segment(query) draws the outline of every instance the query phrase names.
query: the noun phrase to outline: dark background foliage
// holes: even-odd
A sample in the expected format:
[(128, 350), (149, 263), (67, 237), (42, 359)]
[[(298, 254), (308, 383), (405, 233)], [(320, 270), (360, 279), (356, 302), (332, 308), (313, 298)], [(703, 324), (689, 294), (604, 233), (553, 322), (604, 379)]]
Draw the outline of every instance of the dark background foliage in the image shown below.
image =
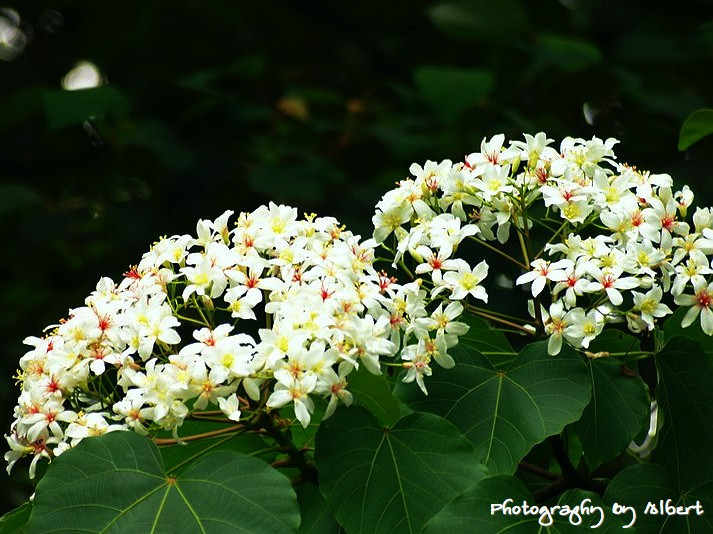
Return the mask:
[[(543, 130), (558, 142), (564, 135), (619, 138), (618, 158), (654, 172), (667, 172), (696, 191), (699, 204), (710, 204), (710, 137), (683, 153), (677, 150), (678, 132), (685, 117), (698, 108), (713, 106), (709, 79), (713, 54), (713, 20), (710, 2), (560, 0), (529, 2), (522, 0), (363, 1), (342, 4), (318, 0), (249, 2), (177, 0), (98, 2), (56, 0), (1, 4), (0, 18), (15, 28), (14, 39), (0, 38), (0, 212), (3, 233), (0, 302), (0, 426), (7, 431), (17, 392), (11, 377), (23, 352), (22, 338), (36, 334), (80, 304), (102, 274), (117, 279), (160, 235), (192, 232), (198, 218), (214, 218), (227, 209), (250, 210), (270, 200), (335, 217), (366, 236), (374, 203), (394, 182), (406, 176), (412, 161), (459, 159), (478, 148), (483, 137), (502, 132), (510, 138)], [(96, 64), (106, 84), (98, 91), (64, 92), (59, 82), (77, 63), (84, 60)], [(10, 508), (22, 502), (31, 490), (23, 463), (0, 484), (11, 487), (2, 505)]]

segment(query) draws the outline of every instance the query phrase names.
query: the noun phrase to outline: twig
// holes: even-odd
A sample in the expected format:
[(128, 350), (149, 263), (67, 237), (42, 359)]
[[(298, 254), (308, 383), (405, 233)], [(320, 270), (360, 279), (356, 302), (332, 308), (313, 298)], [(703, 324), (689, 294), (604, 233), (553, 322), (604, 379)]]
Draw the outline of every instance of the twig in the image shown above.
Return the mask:
[(540, 477), (548, 480), (555, 481), (561, 478), (556, 474), (546, 470), (538, 466), (525, 462), (520, 462), (519, 466), (522, 470), (527, 471)]
[(475, 315), (488, 319), (492, 321), (507, 325), (515, 329), (526, 333), (533, 336), (533, 331), (529, 329), (515, 323), (482, 311), (480, 311), (466, 304), (466, 309)]
[(217, 430), (188, 436), (178, 439), (172, 438), (152, 438), (155, 444), (160, 445), (168, 445), (211, 437), (222, 435), (232, 432), (236, 432), (245, 429), (245, 425), (241, 424), (237, 424), (232, 426)]
[(571, 462), (564, 447), (564, 443), (561, 436), (557, 435), (549, 437), (549, 439), (555, 459), (559, 465), (562, 473), (560, 477), (551, 484), (533, 493), (536, 502), (541, 503), (559, 495), (568, 489), (579, 488), (586, 490), (595, 492), (601, 496), (603, 495), (607, 484), (591, 478), (580, 473)]
[(524, 270), (529, 270), (530, 268), (529, 266), (524, 264), (518, 260), (514, 258), (498, 248), (491, 245), (487, 242), (483, 240), (470, 236), (471, 239), (477, 243), (484, 246), (494, 252), (514, 263)]
[(289, 459), (290, 464), (300, 470), (300, 474), (296, 479), (292, 481), (293, 485), (308, 481), (317, 484), (317, 471), (314, 463), (307, 461), (304, 451), (297, 448), (288, 437), (275, 426), (272, 417), (264, 413), (257, 423), (265, 430), (266, 434), (274, 439), (276, 443), (284, 447)]

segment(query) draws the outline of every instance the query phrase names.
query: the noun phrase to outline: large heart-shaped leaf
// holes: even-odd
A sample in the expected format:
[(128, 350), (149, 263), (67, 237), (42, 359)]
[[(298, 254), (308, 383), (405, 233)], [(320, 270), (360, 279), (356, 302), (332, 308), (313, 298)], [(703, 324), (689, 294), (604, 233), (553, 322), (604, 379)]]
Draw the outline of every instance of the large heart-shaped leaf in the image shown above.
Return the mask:
[(580, 72), (600, 63), (604, 57), (594, 41), (570, 37), (566, 35), (540, 32), (535, 46), (532, 47), (536, 64), (543, 67), (551, 65), (564, 72)]
[(300, 509), (301, 515), (301, 521), (299, 530), (299, 534), (338, 534), (343, 532), (340, 526), (333, 516), (324, 498), (316, 485), (309, 483), (305, 483), (299, 485), (295, 488)]
[[(596, 494), (577, 489), (568, 491), (561, 495), (556, 505), (536, 503), (535, 499), (518, 479), (510, 476), (497, 476), (480, 481), (466, 490), (447, 505), (433, 518), (427, 524), (423, 534), (469, 534), (476, 532), (519, 534), (529, 534), (535, 532), (560, 533), (579, 532), (593, 528), (598, 532), (619, 532), (625, 523), (622, 518), (609, 514), (609, 509)], [(575, 508), (577, 513), (569, 514)]]
[(589, 352), (596, 353), (601, 352), (605, 352), (624, 361), (640, 356), (640, 340), (625, 332), (613, 328), (604, 330), (599, 336), (590, 343), (589, 348)]
[[(673, 534), (698, 532), (705, 533), (713, 532), (713, 519), (707, 511), (713, 509), (713, 480), (695, 487), (681, 488), (663, 468), (654, 464), (637, 464), (623, 470), (609, 483), (603, 499), (613, 507), (615, 503), (633, 508), (636, 514), (635, 523), (636, 531), (642, 533), (669, 533)], [(688, 516), (667, 515), (666, 511), (667, 500), (669, 505), (675, 508), (681, 506), (690, 507)], [(629, 521), (635, 517), (628, 511), (626, 516)], [(700, 508), (695, 505), (700, 502)]]
[(435, 415), (414, 413), (402, 418), (392, 428), (384, 427), (366, 410), (358, 406), (338, 409), (334, 416), (324, 421), (317, 435), (316, 459), (322, 492), (339, 522), (351, 533), (402, 532), (420, 532), (424, 524), (450, 500), (467, 487), (485, 476), (486, 470), (478, 462), (471, 445), (450, 423)]
[(713, 432), (713, 362), (697, 341), (684, 337), (673, 337), (656, 357), (659, 380), (656, 390), (656, 398), (664, 416), (663, 425), (659, 434), (658, 443), (653, 459), (667, 471), (681, 488), (687, 488), (711, 481), (713, 477)]
[(615, 457), (625, 449), (636, 435), (649, 423), (650, 403), (645, 384), (638, 376), (630, 376), (621, 372), (621, 362), (612, 358), (598, 358), (587, 362), (592, 388), (592, 398), (579, 421), (574, 425), (583, 447), (584, 456), (590, 469), (594, 469), (602, 463)]
[(489, 323), (477, 317), (466, 314), (458, 320), (466, 323), (469, 327), (468, 332), (459, 338), (461, 342), (465, 342), (465, 344), (474, 348), (490, 359), (499, 359), (505, 361), (511, 361), (516, 354), (503, 332), (499, 330), (495, 330)]
[(699, 342), (702, 350), (707, 354), (709, 358), (713, 358), (713, 339), (702, 330), (700, 322), (696, 321), (687, 327), (682, 327), (681, 323), (688, 310), (687, 308), (679, 308), (671, 317), (667, 318), (664, 328), (665, 339), (668, 341), (675, 336), (682, 336), (693, 339)]
[(4, 514), (0, 519), (0, 534), (22, 534), (26, 532), (25, 528), (29, 520), (32, 509), (32, 502), (26, 502), (20, 506)]
[[(159, 449), (166, 472), (172, 475), (178, 474), (200, 456), (212, 451), (225, 450), (231, 450), (269, 462), (273, 461), (277, 455), (276, 448), (271, 446), (258, 433), (229, 433), (168, 445), (161, 445)], [(186, 421), (181, 427), (180, 436), (185, 439), (195, 435), (225, 430), (227, 425), (225, 423), (194, 419)], [(170, 437), (170, 432), (164, 434)]]
[(546, 342), (529, 344), (514, 360), (501, 365), (471, 348), (457, 347), (453, 352), (457, 365), (449, 370), (435, 369), (428, 382), (429, 396), (424, 396), (411, 385), (399, 384), (395, 392), (415, 410), (433, 412), (451, 421), (474, 445), (480, 461), (485, 464), (493, 475), (514, 473), (519, 462), (532, 447), (548, 436), (559, 433), (566, 425), (579, 419), (591, 396), (591, 384), (586, 367), (581, 358), (574, 350), (564, 347), (557, 357), (547, 355)]
[(470, 487), (448, 504), (435, 516), (427, 524), (423, 534), (438, 534), (442, 533), (457, 534), (470, 534), (474, 532), (480, 532), (497, 533), (506, 531), (510, 534), (530, 534), (537, 521), (529, 517), (506, 515), (502, 513), (493, 512), (491, 506), (503, 503), (510, 498), (509, 503), (520, 505), (525, 501), (534, 502), (532, 496), (520, 480), (511, 476), (497, 476), (482, 480)]
[(468, 41), (507, 42), (528, 28), (527, 14), (519, 0), (502, 0), (496, 3), (485, 0), (455, 0), (441, 2), (428, 9), (427, 13), (433, 25), (450, 38), (460, 41)]
[(430, 104), (445, 117), (453, 119), (467, 109), (478, 104), (490, 94), (495, 85), (494, 77), (489, 71), (477, 69), (458, 69), (449, 67), (433, 66), (426, 66), (417, 69), (414, 73), (414, 82), (419, 91)]
[(374, 415), (384, 425), (391, 426), (402, 417), (411, 412), (409, 408), (394, 396), (388, 383), (384, 376), (371, 374), (363, 365), (359, 370), (350, 374), (348, 388), (354, 396), (354, 402), (364, 407)]
[(86, 439), (53, 461), (38, 485), (27, 533), (76, 532), (218, 533), (229, 532), (293, 532), (299, 525), (299, 512), (295, 494), (288, 480), (264, 462), (232, 451), (219, 451), (202, 456), (177, 477), (169, 476), (163, 467), (158, 449), (150, 440), (132, 432), (115, 432), (99, 437)]

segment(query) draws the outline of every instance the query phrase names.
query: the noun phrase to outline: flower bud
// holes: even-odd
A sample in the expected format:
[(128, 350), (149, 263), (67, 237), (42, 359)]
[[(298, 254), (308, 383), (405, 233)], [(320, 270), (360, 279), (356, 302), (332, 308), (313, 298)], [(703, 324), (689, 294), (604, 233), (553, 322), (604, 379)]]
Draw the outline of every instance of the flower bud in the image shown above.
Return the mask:
[(214, 305), (213, 301), (209, 296), (205, 295), (203, 295), (201, 300), (204, 307), (208, 310), (212, 310), (214, 309)]
[(706, 228), (713, 228), (713, 213), (710, 208), (701, 208), (699, 206), (693, 216), (693, 220), (695, 228), (696, 233), (700, 233)]

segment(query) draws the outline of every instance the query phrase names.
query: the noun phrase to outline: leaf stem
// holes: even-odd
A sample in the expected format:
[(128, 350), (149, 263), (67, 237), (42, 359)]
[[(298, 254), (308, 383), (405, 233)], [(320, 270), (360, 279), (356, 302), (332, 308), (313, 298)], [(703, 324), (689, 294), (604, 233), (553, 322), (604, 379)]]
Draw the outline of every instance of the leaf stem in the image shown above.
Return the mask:
[(482, 312), (487, 313), (505, 318), (505, 319), (525, 322), (528, 323), (534, 323), (534, 320), (524, 319), (499, 312), (492, 310), (485, 309), (475, 305), (469, 304), (468, 308)]
[(529, 267), (510, 255), (485, 241), (472, 236), (470, 236), (470, 239), (496, 253), (525, 270), (529, 270)]
[(415, 278), (413, 274), (409, 268), (407, 267), (403, 258), (399, 261), (399, 266), (403, 269), (412, 280), (416, 279)]
[(538, 259), (545, 251), (547, 246), (561, 233), (563, 229), (567, 226), (568, 222), (566, 219), (560, 226), (550, 237), (533, 259)]
[(496, 316), (486, 312), (471, 308), (470, 305), (466, 304), (466, 309), (475, 315), (496, 322), (509, 326), (515, 329), (528, 334), (529, 335), (533, 335), (532, 330), (508, 320)]
[(182, 442), (192, 441), (210, 437), (218, 436), (234, 432), (236, 433), (241, 430), (245, 430), (245, 425), (239, 424), (217, 430), (201, 433), (180, 438), (181, 439), (171, 438), (151, 438), (156, 445), (170, 445)]
[(210, 325), (209, 324), (192, 318), (181, 315), (176, 312), (174, 312), (174, 316), (180, 320), (183, 321), (189, 322), (203, 326), (207, 327)]

